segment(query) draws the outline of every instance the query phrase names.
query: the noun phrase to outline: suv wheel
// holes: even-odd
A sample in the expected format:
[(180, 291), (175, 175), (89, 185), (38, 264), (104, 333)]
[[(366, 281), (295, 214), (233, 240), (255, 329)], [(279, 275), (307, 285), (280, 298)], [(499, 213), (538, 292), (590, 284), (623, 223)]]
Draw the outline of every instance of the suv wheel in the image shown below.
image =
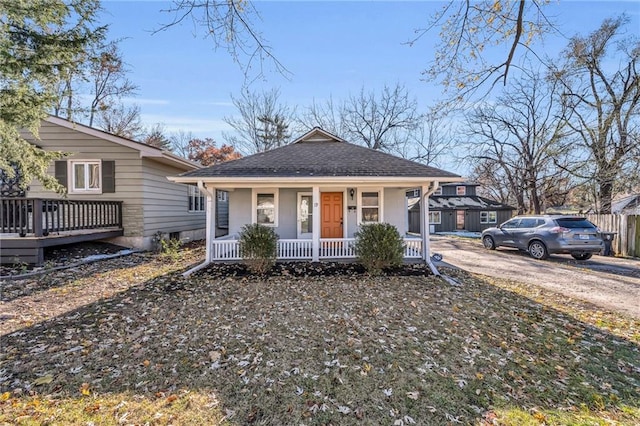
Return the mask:
[(530, 255), (534, 258), (540, 260), (545, 260), (548, 256), (548, 252), (546, 246), (541, 241), (535, 240), (529, 244), (528, 250)]
[(574, 259), (579, 260), (587, 260), (591, 258), (592, 257), (592, 253), (572, 253), (571, 255)]
[(486, 249), (491, 250), (495, 250), (496, 248), (495, 243), (492, 237), (488, 235), (484, 237), (483, 238), (483, 244)]

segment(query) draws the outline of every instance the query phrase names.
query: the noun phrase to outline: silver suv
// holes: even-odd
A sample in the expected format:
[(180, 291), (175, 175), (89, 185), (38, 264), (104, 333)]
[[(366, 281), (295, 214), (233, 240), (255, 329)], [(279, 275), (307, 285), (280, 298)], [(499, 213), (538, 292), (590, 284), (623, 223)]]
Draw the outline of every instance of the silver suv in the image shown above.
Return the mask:
[(605, 245), (599, 229), (593, 224), (583, 217), (559, 215), (536, 215), (534, 216), (517, 216), (502, 224), (498, 227), (488, 228), (482, 234), (482, 241), (485, 248), (493, 250), (501, 246), (517, 248), (524, 251), (528, 251), (530, 255), (536, 259), (545, 259), (551, 254), (569, 254), (577, 260), (586, 260), (591, 258), (593, 253), (599, 253)]

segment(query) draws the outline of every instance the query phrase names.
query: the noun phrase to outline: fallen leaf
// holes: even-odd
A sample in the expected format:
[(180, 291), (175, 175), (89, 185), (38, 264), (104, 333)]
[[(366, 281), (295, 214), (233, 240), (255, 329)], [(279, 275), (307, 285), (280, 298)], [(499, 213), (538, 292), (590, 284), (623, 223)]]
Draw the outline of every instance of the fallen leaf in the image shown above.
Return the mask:
[(33, 384), (36, 385), (42, 385), (51, 383), (53, 380), (53, 376), (51, 375), (46, 375), (41, 377), (40, 377), (35, 380), (34, 380)]
[(418, 391), (415, 391), (411, 392), (407, 392), (406, 394), (409, 399), (416, 400), (419, 398), (419, 393)]

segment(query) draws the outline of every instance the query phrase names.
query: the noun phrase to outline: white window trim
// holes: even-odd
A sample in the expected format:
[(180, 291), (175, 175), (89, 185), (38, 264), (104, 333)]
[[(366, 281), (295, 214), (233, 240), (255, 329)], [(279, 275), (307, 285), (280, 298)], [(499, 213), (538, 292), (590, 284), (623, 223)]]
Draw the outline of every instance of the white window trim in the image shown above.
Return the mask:
[[(480, 214), (480, 223), (482, 224), (486, 224), (497, 223), (497, 211), (481, 211)], [(495, 216), (493, 220), (492, 221), (490, 217), (493, 212)], [(486, 217), (484, 221), (483, 219), (483, 213)]]
[[(206, 212), (206, 196), (204, 196), (198, 187), (194, 185), (188, 185), (187, 209), (189, 213), (201, 213)], [(192, 197), (194, 198), (201, 198), (201, 202), (200, 209), (191, 209), (189, 206), (189, 201)], [(194, 205), (196, 204), (194, 199)]]
[(221, 190), (217, 190), (217, 201), (221, 202), (225, 202), (228, 201), (228, 192)]
[(274, 224), (262, 224), (263, 226), (274, 227), (278, 227), (279, 219), (279, 188), (252, 188), (252, 223), (255, 224), (257, 223), (257, 194), (263, 194), (274, 193)]
[[(466, 195), (466, 187), (464, 186), (456, 186), (456, 195), (458, 196), (462, 196)], [(459, 189), (462, 189), (463, 193), (458, 193), (460, 192)]]
[[(435, 211), (429, 211), (429, 224), (441, 224), (442, 222), (441, 223), (442, 212), (437, 210)], [(438, 214), (438, 221), (431, 221), (431, 215), (436, 215), (434, 214)]]
[[(377, 187), (373, 188), (358, 188), (357, 201), (357, 224), (384, 223), (384, 211), (383, 207), (384, 203), (384, 193), (382, 187)], [(375, 207), (377, 206), (363, 206), (362, 198), (364, 192), (378, 192), (378, 204), (377, 208), (379, 209), (378, 214), (379, 218), (378, 222), (364, 222), (362, 219), (362, 209), (368, 207)]]
[[(102, 178), (102, 160), (98, 159), (72, 159), (67, 161), (67, 190), (69, 194), (102, 194), (102, 189), (103, 185)], [(86, 172), (86, 164), (98, 164), (98, 172), (99, 188), (93, 189), (75, 189), (75, 171), (74, 164), (85, 164), (85, 174)], [(87, 177), (85, 175), (85, 183)]]

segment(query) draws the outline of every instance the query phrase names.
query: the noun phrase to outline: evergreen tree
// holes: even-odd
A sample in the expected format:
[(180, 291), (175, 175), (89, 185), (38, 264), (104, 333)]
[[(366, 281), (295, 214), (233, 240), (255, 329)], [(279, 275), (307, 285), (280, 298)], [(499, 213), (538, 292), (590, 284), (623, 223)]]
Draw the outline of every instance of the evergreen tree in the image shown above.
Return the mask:
[[(63, 193), (63, 189), (54, 178), (46, 173), (51, 161), (63, 157), (61, 152), (46, 152), (37, 146), (38, 132), (41, 121), (54, 106), (59, 82), (79, 66), (77, 59), (90, 43), (105, 36), (106, 27), (96, 27), (96, 15), (99, 10), (99, 0), (77, 0), (70, 2), (59, 0), (0, 0), (0, 168), (9, 178), (20, 177), (19, 187), (25, 188), (35, 177), (47, 188)], [(36, 140), (33, 144), (19, 134), (22, 129), (28, 130)]]

